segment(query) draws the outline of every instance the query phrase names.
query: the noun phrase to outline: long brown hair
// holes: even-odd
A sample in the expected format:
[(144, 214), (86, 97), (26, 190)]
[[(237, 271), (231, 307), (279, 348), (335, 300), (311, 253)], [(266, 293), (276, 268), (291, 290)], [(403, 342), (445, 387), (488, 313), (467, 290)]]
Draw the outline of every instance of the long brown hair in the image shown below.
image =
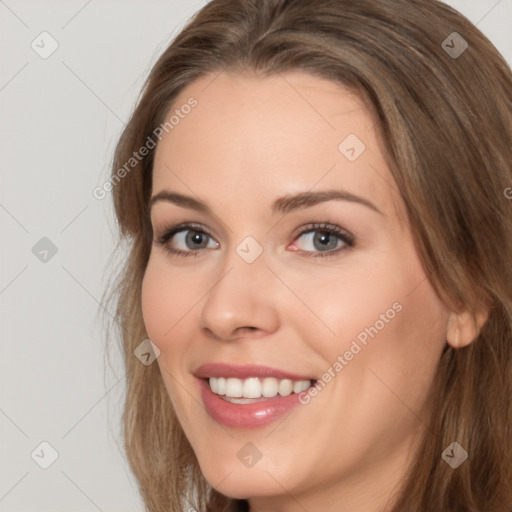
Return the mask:
[[(150, 72), (135, 109), (117, 144), (112, 169), (112, 195), (122, 241), (128, 242), (129, 254), (107, 299), (114, 302), (126, 369), (127, 387), (123, 423), (126, 453), (149, 512), (178, 512), (193, 505), (198, 512), (248, 510), (248, 501), (229, 499), (210, 487), (201, 473), (196, 458), (175, 415), (157, 365), (144, 366), (134, 355), (134, 349), (147, 337), (141, 311), (141, 285), (151, 248), (152, 232), (147, 206), (151, 192), (154, 149), (127, 169), (126, 163), (154, 134), (181, 91), (195, 79), (224, 71), (249, 72), (264, 76), (298, 69), (344, 84), (361, 97), (375, 117), (391, 173), (404, 202), (418, 254), (439, 297), (454, 309), (465, 308), (475, 315), (485, 306), (490, 314), (474, 342), (463, 348), (445, 347), (434, 383), (432, 418), (429, 429), (390, 510), (394, 512), (509, 512), (512, 508), (512, 199), (512, 72), (492, 43), (467, 18), (438, 0), (212, 0), (198, 11), (162, 54)], [(455, 440), (470, 454), (468, 460), (454, 471), (442, 458), (443, 451)]]

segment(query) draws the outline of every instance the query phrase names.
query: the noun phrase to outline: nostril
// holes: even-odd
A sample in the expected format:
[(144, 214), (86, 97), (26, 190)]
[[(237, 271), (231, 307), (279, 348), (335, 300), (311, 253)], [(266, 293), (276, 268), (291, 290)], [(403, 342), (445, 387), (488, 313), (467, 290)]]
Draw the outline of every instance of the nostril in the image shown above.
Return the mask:
[(237, 332), (241, 333), (248, 332), (256, 331), (259, 329), (253, 326), (244, 326), (246, 327), (241, 327), (237, 329)]

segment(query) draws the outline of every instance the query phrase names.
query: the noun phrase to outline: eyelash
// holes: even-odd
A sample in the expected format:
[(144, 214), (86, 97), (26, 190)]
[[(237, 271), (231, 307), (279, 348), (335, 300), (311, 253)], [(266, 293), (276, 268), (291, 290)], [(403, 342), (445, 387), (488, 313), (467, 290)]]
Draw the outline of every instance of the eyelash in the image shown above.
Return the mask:
[[(296, 252), (302, 253), (306, 258), (322, 258), (331, 257), (348, 250), (352, 249), (355, 245), (355, 237), (351, 234), (335, 225), (327, 223), (314, 223), (304, 227), (304, 229), (297, 234), (294, 241), (306, 234), (316, 231), (331, 235), (333, 234), (345, 244), (343, 248), (327, 251), (309, 251), (297, 250)], [(176, 234), (183, 231), (192, 231), (197, 233), (204, 234), (213, 239), (211, 234), (200, 225), (191, 223), (185, 223), (166, 228), (161, 236), (155, 239), (156, 244), (163, 247), (166, 251), (172, 255), (180, 257), (198, 257), (205, 248), (197, 250), (193, 250), (185, 251), (177, 249), (172, 249), (167, 245), (170, 239)]]

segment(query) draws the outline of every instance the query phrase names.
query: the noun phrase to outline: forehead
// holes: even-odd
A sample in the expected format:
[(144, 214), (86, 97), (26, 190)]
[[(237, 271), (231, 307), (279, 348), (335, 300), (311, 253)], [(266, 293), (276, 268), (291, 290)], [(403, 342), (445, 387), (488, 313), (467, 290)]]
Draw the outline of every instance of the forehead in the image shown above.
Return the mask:
[(392, 210), (391, 180), (376, 132), (376, 122), (361, 100), (354, 92), (335, 82), (298, 71), (261, 78), (250, 74), (224, 73), (202, 77), (181, 91), (167, 115), (166, 119), (193, 97), (198, 104), (191, 109), (184, 109), (177, 124), (163, 136), (157, 147), (153, 175), (153, 194), (164, 188), (171, 188), (186, 193), (192, 192), (203, 197), (220, 193), (227, 194), (231, 191), (234, 197), (251, 197), (268, 198), (269, 204), (275, 196), (304, 190), (342, 187), (352, 193), (363, 195), (384, 210)]

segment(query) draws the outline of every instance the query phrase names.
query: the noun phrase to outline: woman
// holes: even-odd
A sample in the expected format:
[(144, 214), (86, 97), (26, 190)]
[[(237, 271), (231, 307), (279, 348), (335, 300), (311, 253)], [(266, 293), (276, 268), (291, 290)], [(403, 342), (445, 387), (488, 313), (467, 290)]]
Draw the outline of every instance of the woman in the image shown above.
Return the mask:
[(198, 12), (156, 62), (116, 150), (112, 179), (115, 210), (122, 236), (130, 241), (130, 255), (119, 275), (116, 299), (127, 373), (124, 430), (128, 457), (148, 510), (250, 511), (453, 512), (511, 512), (511, 487), (512, 201), (512, 73), (503, 58), (477, 28), (453, 9), (435, 0), (213, 0)]

